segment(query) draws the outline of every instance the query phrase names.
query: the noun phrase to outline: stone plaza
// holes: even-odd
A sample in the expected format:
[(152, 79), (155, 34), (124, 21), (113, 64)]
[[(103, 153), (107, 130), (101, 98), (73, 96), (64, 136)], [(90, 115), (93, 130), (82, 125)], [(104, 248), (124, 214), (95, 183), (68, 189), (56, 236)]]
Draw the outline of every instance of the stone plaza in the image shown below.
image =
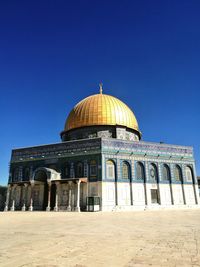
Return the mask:
[(61, 266), (74, 267), (92, 267), (97, 266), (115, 267), (119, 266), (130, 267), (134, 266), (136, 267), (157, 266), (162, 267), (186, 267), (191, 266), (195, 267), (200, 266), (200, 210), (198, 209), (158, 210), (139, 211), (131, 212), (82, 213), (50, 212), (4, 212), (0, 213), (0, 267), (10, 266), (21, 267), (57, 267)]

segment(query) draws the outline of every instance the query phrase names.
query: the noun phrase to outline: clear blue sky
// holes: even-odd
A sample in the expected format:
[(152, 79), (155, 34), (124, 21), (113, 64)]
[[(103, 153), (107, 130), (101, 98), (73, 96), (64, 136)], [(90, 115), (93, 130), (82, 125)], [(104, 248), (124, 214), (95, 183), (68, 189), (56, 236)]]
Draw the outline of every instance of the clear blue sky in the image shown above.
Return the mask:
[(22, 1), (0, 1), (0, 138), (0, 184), (6, 184), (8, 176), (8, 167), (12, 148), (22, 147), (59, 142), (60, 138), (59, 133), (63, 129), (65, 120), (69, 111), (78, 101), (87, 96), (98, 92), (98, 84), (101, 80), (104, 85), (104, 92), (116, 96), (132, 108), (138, 120), (140, 128), (143, 134), (143, 140), (156, 142), (163, 141), (167, 143), (194, 146), (198, 176), (200, 172), (200, 75), (200, 1), (185, 0), (159, 1), (140, 0), (132, 1), (99, 1), (95, 0), (69, 1)]

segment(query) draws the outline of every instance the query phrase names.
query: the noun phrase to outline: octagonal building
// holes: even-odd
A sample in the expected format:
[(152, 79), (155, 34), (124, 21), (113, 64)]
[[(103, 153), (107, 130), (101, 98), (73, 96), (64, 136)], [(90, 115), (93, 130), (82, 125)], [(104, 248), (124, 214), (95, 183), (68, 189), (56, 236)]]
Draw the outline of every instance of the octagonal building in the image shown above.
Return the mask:
[(147, 142), (141, 141), (141, 134), (136, 117), (131, 109), (124, 103), (115, 97), (103, 93), (100, 85), (100, 93), (87, 97), (74, 106), (66, 120), (63, 130), (60, 135), (63, 142), (17, 149), (12, 150), (9, 175), (8, 187), (5, 211), (12, 210), (31, 211), (35, 210), (58, 211), (64, 210), (69, 211), (84, 211), (97, 209), (103, 211), (137, 210), (141, 209), (198, 207), (199, 199), (194, 157), (192, 147)]

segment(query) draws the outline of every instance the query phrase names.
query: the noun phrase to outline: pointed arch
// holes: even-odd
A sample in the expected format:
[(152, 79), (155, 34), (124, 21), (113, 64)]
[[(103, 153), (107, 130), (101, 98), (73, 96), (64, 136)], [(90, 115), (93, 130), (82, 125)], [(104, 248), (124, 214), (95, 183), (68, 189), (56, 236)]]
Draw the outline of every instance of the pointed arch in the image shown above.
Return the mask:
[(112, 160), (110, 159), (106, 161), (106, 173), (107, 179), (115, 179), (116, 177), (116, 169), (115, 162)]
[(131, 172), (130, 165), (127, 161), (123, 161), (122, 164), (122, 179), (130, 179), (131, 175)]
[(144, 164), (141, 162), (137, 162), (136, 165), (136, 180), (143, 181), (145, 180), (145, 171)]

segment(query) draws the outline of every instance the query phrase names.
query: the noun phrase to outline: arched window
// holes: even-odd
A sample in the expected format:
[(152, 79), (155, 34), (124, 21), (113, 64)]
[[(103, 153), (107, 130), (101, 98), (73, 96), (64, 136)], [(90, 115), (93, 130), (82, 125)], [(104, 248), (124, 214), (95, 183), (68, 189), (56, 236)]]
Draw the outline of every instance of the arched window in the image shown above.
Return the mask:
[(69, 178), (70, 174), (70, 168), (68, 164), (66, 164), (64, 168), (64, 177)]
[(106, 173), (107, 179), (115, 179), (115, 165), (113, 161), (111, 160), (107, 160), (106, 165)]
[(145, 177), (145, 172), (143, 163), (139, 162), (137, 162), (136, 165), (136, 180), (140, 180), (144, 181)]
[(168, 165), (166, 164), (164, 164), (162, 170), (162, 180), (165, 181), (170, 181), (170, 170)]
[(28, 181), (30, 179), (29, 175), (30, 177), (30, 172), (29, 168), (26, 168), (24, 172), (24, 176), (23, 179), (24, 181)]
[(97, 176), (97, 165), (95, 160), (92, 160), (90, 163), (90, 176), (95, 177)]
[(125, 179), (129, 179), (130, 177), (130, 166), (128, 162), (124, 161), (123, 160), (122, 167), (122, 178)]
[(19, 176), (19, 170), (17, 167), (15, 170), (14, 168), (13, 177), (13, 181), (17, 181)]
[(83, 177), (83, 165), (80, 161), (77, 165), (76, 169), (77, 177), (80, 177), (78, 178)]
[(150, 171), (149, 169), (150, 176), (150, 180), (154, 181), (152, 182), (157, 182), (158, 180), (158, 173), (157, 168), (155, 164), (151, 163), (150, 166)]
[(182, 182), (182, 173), (181, 169), (179, 165), (176, 165), (175, 168), (175, 174), (174, 172), (175, 176), (175, 181)]
[(186, 178), (187, 182), (192, 182), (193, 179), (191, 178), (193, 178), (192, 173), (192, 171), (190, 167), (188, 166), (186, 166)]

